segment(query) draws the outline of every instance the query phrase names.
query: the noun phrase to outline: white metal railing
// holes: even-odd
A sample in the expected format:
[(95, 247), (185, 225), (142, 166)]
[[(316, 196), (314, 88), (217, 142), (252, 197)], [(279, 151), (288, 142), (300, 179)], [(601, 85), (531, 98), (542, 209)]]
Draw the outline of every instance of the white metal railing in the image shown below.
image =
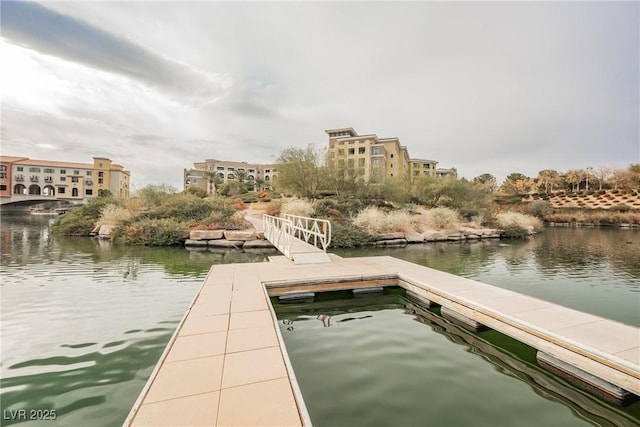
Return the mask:
[(263, 223), (265, 238), (269, 241), (289, 259), (292, 255), (291, 250), (295, 238), (318, 247), (326, 252), (331, 240), (331, 223), (327, 220), (285, 214), (283, 218), (267, 215), (263, 215)]
[(293, 223), (288, 219), (268, 215), (264, 214), (263, 217), (264, 237), (271, 242), (275, 247), (287, 257), (291, 259), (291, 250), (294, 238), (293, 227)]
[(320, 248), (325, 251), (325, 253), (331, 241), (331, 224), (328, 220), (284, 214), (284, 218), (291, 221), (293, 230), (294, 237)]

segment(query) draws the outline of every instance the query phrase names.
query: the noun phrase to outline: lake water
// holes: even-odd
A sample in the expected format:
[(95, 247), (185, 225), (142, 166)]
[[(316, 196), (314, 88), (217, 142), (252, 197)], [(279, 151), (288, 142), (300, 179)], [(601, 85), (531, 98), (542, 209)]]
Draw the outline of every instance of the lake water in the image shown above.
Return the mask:
[[(0, 360), (2, 425), (93, 426), (118, 426), (122, 423), (207, 272), (213, 263), (261, 262), (274, 252), (260, 253), (190, 251), (180, 248), (148, 248), (124, 247), (86, 238), (53, 238), (48, 231), (49, 218), (41, 216), (3, 216), (0, 229), (1, 319), (2, 344)], [(546, 299), (640, 327), (640, 232), (635, 230), (549, 229), (529, 241), (511, 242), (482, 242), (475, 244), (431, 244), (398, 249), (339, 251), (342, 256), (387, 254)], [(18, 409), (55, 411), (55, 420), (38, 422), (10, 416)], [(461, 370), (467, 367), (445, 357), (437, 363), (445, 370)], [(404, 329), (410, 330), (416, 324), (424, 333), (430, 329), (422, 322), (411, 321)], [(407, 310), (403, 302), (393, 301), (390, 311)], [(359, 351), (377, 347), (377, 343), (367, 342)], [(309, 324), (318, 322), (312, 312)], [(463, 409), (467, 400), (457, 400)], [(440, 398), (460, 399), (446, 394)], [(320, 404), (332, 401), (328, 395)], [(360, 391), (366, 396), (370, 391), (365, 388)], [(487, 392), (495, 386), (487, 384)], [(389, 323), (383, 318), (375, 321)]]

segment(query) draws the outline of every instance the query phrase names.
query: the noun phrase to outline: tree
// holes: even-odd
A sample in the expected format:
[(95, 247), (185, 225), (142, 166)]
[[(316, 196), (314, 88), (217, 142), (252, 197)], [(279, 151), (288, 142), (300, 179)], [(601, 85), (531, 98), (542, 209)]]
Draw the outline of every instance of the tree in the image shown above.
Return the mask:
[(207, 190), (208, 194), (212, 194), (217, 195), (219, 186), (224, 182), (219, 176), (217, 172), (209, 170), (210, 171), (204, 171), (204, 176), (208, 182), (208, 188)]
[(480, 184), (484, 188), (487, 193), (493, 193), (497, 188), (497, 182), (496, 177), (489, 173), (485, 173), (473, 178), (473, 182)]
[(554, 191), (554, 185), (560, 184), (560, 175), (558, 171), (546, 169), (539, 171), (538, 176), (538, 180), (539, 188), (544, 188), (544, 192), (547, 194)]
[(584, 176), (584, 171), (575, 169), (569, 170), (566, 174), (566, 178), (567, 182), (571, 185), (571, 191), (574, 192), (580, 191), (580, 184)]
[(320, 170), (322, 159), (323, 158), (321, 152), (314, 150), (313, 146), (310, 144), (305, 148), (290, 147), (284, 150), (277, 159), (278, 167), (278, 186), (280, 190), (287, 191), (298, 196), (309, 198), (314, 198), (317, 194), (320, 187)]
[(602, 190), (603, 184), (605, 182), (611, 178), (613, 168), (610, 166), (601, 166), (595, 170), (595, 177), (597, 178), (599, 185), (599, 190)]
[(508, 175), (503, 183), (499, 189), (502, 193), (509, 194), (522, 194), (526, 193), (531, 192), (535, 184), (532, 179), (521, 173), (514, 172)]

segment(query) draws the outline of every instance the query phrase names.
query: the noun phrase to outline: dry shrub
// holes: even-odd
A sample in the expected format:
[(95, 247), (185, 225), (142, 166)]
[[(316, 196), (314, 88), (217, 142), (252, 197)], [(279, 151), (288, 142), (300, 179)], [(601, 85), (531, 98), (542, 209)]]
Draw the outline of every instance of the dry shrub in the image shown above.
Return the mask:
[(246, 207), (243, 201), (237, 201), (230, 206), (237, 211), (240, 211), (246, 209)]
[(313, 211), (313, 207), (312, 203), (306, 200), (298, 199), (292, 199), (282, 204), (280, 211), (280, 215), (288, 214), (307, 217), (310, 217)]
[(506, 211), (508, 212), (502, 212), (497, 214), (496, 217), (499, 227), (503, 229), (511, 229), (513, 228), (525, 230), (531, 232), (542, 228), (542, 222), (536, 217), (516, 212)]
[(375, 207), (371, 206), (359, 212), (352, 220), (353, 224), (369, 233), (373, 235), (382, 233), (400, 231), (408, 231), (414, 229), (414, 218), (408, 211), (399, 211), (385, 212)]
[(423, 214), (421, 223), (430, 229), (441, 230), (450, 230), (459, 228), (461, 219), (457, 211), (444, 207), (437, 207), (439, 208), (434, 208), (427, 211)]
[(107, 205), (102, 209), (100, 218), (98, 220), (97, 225), (116, 225), (127, 222), (133, 220), (135, 216), (130, 210), (123, 206), (120, 206), (111, 204)]

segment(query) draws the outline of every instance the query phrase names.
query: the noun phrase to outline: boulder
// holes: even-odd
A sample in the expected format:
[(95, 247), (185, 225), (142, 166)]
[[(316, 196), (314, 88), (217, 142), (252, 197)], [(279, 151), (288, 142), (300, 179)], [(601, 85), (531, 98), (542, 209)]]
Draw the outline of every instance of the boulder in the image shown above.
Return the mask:
[(406, 235), (402, 232), (388, 232), (390, 233), (385, 233), (375, 236), (375, 240), (378, 241), (389, 240), (404, 239)]
[(230, 240), (221, 239), (217, 240), (209, 240), (205, 242), (207, 242), (207, 246), (212, 247), (226, 248), (239, 249), (243, 247), (244, 241), (242, 240)]
[(403, 239), (382, 240), (374, 241), (373, 244), (375, 246), (403, 246), (407, 244), (408, 243), (406, 239), (402, 238)]
[(244, 231), (236, 230), (226, 230), (224, 233), (224, 238), (231, 241), (235, 241), (242, 240), (242, 241), (255, 240), (257, 239), (256, 232), (253, 230), (242, 230)]
[(190, 240), (209, 240), (220, 239), (224, 238), (224, 234), (225, 230), (190, 230)]
[(407, 232), (406, 234), (405, 232), (405, 237), (408, 243), (421, 243), (425, 242), (425, 235), (421, 233), (413, 232)]
[(207, 246), (207, 241), (203, 240), (199, 240), (187, 239), (184, 244), (186, 245), (184, 246)]

